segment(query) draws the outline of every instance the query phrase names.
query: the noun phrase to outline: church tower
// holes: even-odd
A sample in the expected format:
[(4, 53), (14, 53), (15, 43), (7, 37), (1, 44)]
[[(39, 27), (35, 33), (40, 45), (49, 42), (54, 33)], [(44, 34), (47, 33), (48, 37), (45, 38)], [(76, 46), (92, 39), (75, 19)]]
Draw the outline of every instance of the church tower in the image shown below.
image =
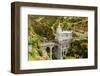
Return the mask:
[(62, 31), (60, 24), (60, 22), (57, 28), (56, 33), (61, 33)]
[(62, 32), (62, 30), (60, 24), (60, 22), (56, 30), (55, 42), (56, 41), (60, 42), (59, 41), (59, 40), (61, 36), (60, 36)]

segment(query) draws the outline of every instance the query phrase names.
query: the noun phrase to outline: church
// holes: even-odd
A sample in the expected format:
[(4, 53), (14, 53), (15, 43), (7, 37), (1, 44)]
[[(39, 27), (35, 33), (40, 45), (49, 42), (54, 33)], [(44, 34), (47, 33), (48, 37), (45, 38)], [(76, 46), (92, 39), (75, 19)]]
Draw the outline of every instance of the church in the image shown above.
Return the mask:
[(48, 57), (49, 55), (49, 59), (52, 59), (50, 60), (54, 59), (53, 55), (54, 57), (55, 55), (55, 59), (63, 59), (64, 56), (66, 56), (67, 52), (68, 49), (70, 45), (69, 45), (72, 38), (72, 31), (63, 31), (60, 25), (60, 22), (56, 30), (56, 33), (54, 42), (50, 42), (46, 41), (41, 44), (41, 46), (44, 50), (42, 51), (45, 51), (49, 53)]

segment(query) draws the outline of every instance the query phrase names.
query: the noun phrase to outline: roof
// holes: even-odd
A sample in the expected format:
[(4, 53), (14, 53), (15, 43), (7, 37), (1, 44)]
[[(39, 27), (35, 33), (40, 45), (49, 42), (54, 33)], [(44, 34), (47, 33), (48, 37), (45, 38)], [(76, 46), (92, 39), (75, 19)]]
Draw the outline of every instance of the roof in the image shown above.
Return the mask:
[(39, 46), (54, 46), (56, 44), (53, 42), (45, 42), (47, 43), (43, 43)]
[(72, 31), (63, 31), (60, 33), (72, 33)]

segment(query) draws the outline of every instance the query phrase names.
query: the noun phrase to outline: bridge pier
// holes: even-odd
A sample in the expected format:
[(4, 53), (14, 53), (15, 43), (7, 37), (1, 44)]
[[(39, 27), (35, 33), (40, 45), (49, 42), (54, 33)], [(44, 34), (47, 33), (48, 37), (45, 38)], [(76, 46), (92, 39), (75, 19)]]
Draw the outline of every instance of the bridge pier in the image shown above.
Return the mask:
[(50, 60), (52, 60), (52, 48), (54, 47), (50, 47)]

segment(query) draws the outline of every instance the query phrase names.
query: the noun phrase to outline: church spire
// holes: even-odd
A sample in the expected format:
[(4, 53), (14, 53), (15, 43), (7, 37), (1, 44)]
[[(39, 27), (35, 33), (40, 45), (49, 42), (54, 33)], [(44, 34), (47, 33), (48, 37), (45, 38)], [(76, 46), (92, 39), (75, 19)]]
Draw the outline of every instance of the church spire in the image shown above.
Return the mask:
[(60, 24), (60, 21), (59, 24), (57, 28), (57, 33), (63, 32), (62, 31)]

